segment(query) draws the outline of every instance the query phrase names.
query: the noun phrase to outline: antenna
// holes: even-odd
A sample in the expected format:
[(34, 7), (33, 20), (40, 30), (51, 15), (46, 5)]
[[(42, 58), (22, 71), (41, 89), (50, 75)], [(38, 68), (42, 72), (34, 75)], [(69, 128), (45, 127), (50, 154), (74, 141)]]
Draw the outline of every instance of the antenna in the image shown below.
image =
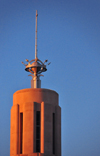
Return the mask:
[(36, 24), (35, 37), (35, 60), (37, 57), (37, 18), (38, 14), (37, 13), (37, 9), (36, 12)]
[(36, 23), (35, 38), (35, 59), (32, 59), (30, 62), (28, 59), (24, 60), (28, 63), (26, 65), (23, 61), (22, 64), (24, 64), (25, 68), (26, 71), (32, 73), (28, 76), (32, 76), (31, 84), (31, 88), (41, 88), (41, 83), (40, 76), (44, 76), (40, 73), (47, 71), (47, 70), (46, 66), (50, 64), (49, 62), (47, 65), (48, 60), (46, 59), (44, 62), (44, 63), (40, 60), (38, 59), (37, 54), (37, 18), (38, 14), (37, 13), (37, 9), (36, 12)]

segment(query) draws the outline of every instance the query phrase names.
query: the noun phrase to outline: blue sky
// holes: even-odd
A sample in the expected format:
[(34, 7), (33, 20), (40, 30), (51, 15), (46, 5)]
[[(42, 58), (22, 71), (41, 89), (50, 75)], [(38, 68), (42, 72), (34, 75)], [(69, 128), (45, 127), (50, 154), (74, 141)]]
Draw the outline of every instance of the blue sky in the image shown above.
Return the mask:
[(29, 0), (0, 0), (0, 156), (9, 156), (10, 148), (10, 110), (13, 103), (13, 93), (18, 90), (26, 88), (30, 88), (30, 83), (31, 77), (28, 77), (28, 73), (24, 71), (24, 66), (20, 63), (26, 59), (34, 59), (35, 55), (34, 53), (35, 49), (35, 13), (38, 9), (38, 58), (42, 60), (48, 59), (51, 63), (47, 70), (41, 78), (42, 82), (42, 88), (46, 88), (54, 90), (59, 93), (59, 104), (62, 109), (62, 156), (100, 156), (100, 1), (98, 0)]

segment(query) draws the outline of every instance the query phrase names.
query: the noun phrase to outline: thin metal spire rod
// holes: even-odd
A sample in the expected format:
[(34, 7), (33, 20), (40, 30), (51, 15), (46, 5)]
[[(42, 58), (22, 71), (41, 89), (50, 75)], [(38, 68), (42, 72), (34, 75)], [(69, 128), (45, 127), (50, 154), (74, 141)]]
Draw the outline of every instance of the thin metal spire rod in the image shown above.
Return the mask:
[(35, 37), (35, 60), (37, 57), (37, 18), (38, 14), (37, 13), (37, 9), (36, 12), (36, 24)]
[(26, 60), (27, 64), (26, 64), (23, 62), (21, 63), (25, 65), (25, 69), (26, 71), (32, 73), (28, 76), (32, 76), (31, 85), (32, 88), (41, 88), (41, 83), (40, 76), (44, 76), (40, 73), (47, 71), (47, 70), (46, 66), (50, 64), (51, 63), (46, 64), (44, 64), (48, 62), (48, 60), (45, 60), (44, 63), (40, 60), (38, 59), (37, 54), (37, 18), (38, 14), (37, 13), (37, 9), (36, 12), (36, 23), (35, 38), (35, 59), (34, 59), (30, 61), (27, 59)]

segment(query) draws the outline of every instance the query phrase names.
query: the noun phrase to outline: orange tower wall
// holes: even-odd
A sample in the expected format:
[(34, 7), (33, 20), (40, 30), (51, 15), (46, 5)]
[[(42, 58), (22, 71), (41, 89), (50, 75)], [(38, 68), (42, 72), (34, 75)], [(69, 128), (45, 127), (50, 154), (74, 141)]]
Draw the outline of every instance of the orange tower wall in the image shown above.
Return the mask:
[[(61, 156), (61, 109), (59, 105), (58, 104), (58, 94), (54, 91), (48, 89), (34, 88), (35, 89), (29, 88), (31, 89), (26, 89), (20, 90), (15, 92), (13, 96), (13, 105), (11, 109), (11, 120), (10, 149), (10, 156)], [(36, 112), (40, 110), (40, 152), (36, 152)], [(54, 125), (53, 124), (53, 114), (55, 114), (55, 120)], [(54, 131), (56, 132), (53, 132), (53, 126), (54, 126)], [(22, 115), (24, 117), (21, 117), (21, 113)]]

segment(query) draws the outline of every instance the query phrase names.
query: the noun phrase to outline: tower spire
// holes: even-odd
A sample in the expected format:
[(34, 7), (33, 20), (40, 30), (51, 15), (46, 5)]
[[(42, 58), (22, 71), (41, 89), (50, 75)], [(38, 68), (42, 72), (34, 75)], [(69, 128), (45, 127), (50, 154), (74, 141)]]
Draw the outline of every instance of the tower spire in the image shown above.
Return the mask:
[[(26, 60), (27, 64), (26, 64), (23, 62), (21, 63), (25, 65), (25, 69), (26, 71), (31, 73), (31, 74), (27, 76), (32, 76), (31, 84), (31, 88), (41, 88), (41, 83), (40, 76), (44, 76), (42, 75), (41, 74), (41, 73), (46, 71), (47, 69), (45, 63), (49, 62), (47, 61), (49, 60), (45, 60), (44, 63), (40, 60), (38, 59), (37, 54), (37, 18), (38, 14), (37, 13), (37, 9), (36, 12), (36, 23), (35, 38), (35, 59), (34, 59), (30, 61), (27, 59)], [(51, 63), (46, 64), (48, 65)]]
[(37, 18), (38, 14), (37, 13), (37, 9), (36, 12), (36, 22), (35, 35), (35, 60), (37, 57)]

